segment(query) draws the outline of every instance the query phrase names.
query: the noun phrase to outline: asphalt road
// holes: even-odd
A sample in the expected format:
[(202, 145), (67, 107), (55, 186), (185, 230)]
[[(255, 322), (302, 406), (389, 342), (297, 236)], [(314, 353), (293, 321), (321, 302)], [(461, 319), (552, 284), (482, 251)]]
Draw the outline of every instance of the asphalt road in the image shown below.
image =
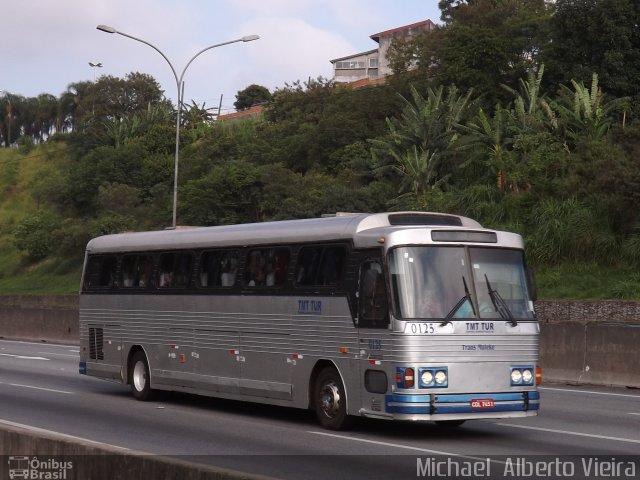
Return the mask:
[[(572, 455), (591, 455), (606, 468), (623, 459), (636, 462), (636, 476), (640, 478), (640, 390), (589, 386), (545, 385), (542, 389), (542, 405), (540, 416), (526, 419), (469, 421), (459, 428), (443, 428), (433, 424), (402, 423), (362, 419), (348, 432), (330, 432), (319, 427), (312, 412), (180, 394), (167, 394), (152, 402), (138, 402), (131, 397), (128, 387), (78, 374), (78, 347), (0, 340), (0, 424), (27, 426), (76, 437), (91, 444), (106, 444), (114, 447), (164, 455), (287, 479), (368, 478), (391, 478), (398, 480), (434, 473), (416, 467), (433, 468), (444, 458), (453, 458), (457, 462), (485, 462), (488, 456), (495, 457), (499, 470), (511, 459), (524, 458), (535, 462), (564, 461)], [(446, 472), (447, 467), (435, 472), (435, 477)], [(627, 459), (624, 455), (636, 455), (635, 459)], [(0, 454), (12, 455), (1, 449)]]

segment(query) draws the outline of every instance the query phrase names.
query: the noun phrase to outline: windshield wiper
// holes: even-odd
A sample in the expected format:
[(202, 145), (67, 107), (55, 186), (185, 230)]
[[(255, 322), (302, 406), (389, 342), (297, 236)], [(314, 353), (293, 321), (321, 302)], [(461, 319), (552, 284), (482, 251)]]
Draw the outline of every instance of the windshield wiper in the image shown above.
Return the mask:
[(493, 289), (489, 280), (486, 274), (484, 274), (488, 291), (490, 297), (494, 307), (501, 317), (508, 320), (512, 326), (517, 326), (518, 324), (506, 303), (497, 290)]
[(477, 316), (466, 281), (464, 276), (462, 276), (463, 285), (464, 285), (465, 294), (455, 305), (448, 313), (443, 320), (439, 326), (444, 326), (450, 323), (452, 323), (451, 320), (457, 311), (462, 305), (468, 301), (471, 306), (472, 311), (475, 317)]

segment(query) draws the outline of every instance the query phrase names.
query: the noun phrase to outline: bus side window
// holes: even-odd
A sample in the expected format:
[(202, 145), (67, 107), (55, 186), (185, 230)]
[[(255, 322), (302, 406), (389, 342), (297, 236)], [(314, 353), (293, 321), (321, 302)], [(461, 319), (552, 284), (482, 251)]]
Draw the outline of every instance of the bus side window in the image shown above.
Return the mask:
[(345, 247), (325, 247), (320, 269), (318, 276), (318, 283), (325, 286), (330, 285), (332, 286), (337, 284), (342, 281), (342, 275), (346, 254)]
[(113, 256), (99, 256), (95, 257), (90, 257), (88, 261), (85, 275), (84, 286), (85, 289), (107, 289), (117, 285), (116, 279), (117, 263), (117, 257)]
[(199, 267), (198, 286), (204, 288), (221, 284), (215, 280), (219, 278), (218, 272), (220, 269), (220, 252), (214, 251), (201, 253)]
[(389, 316), (387, 302), (387, 293), (381, 264), (377, 261), (367, 261), (362, 264), (360, 275), (359, 312), (359, 327), (366, 328), (387, 328), (389, 324)]
[(301, 286), (334, 286), (341, 282), (343, 273), (346, 254), (346, 249), (342, 246), (306, 246), (301, 248), (298, 257), (298, 263), (296, 267), (296, 285)]
[(216, 285), (219, 285), (223, 287), (231, 287), (235, 285), (238, 266), (238, 251), (232, 251), (230, 252), (224, 252), (221, 257), (220, 262), (220, 268), (221, 272), (219, 278), (220, 282), (218, 284), (216, 279)]
[(249, 252), (247, 258), (247, 263), (245, 267), (245, 285), (249, 287), (267, 287), (280, 286), (285, 283), (289, 260), (289, 253), (288, 249), (280, 248), (267, 248), (265, 249), (256, 249)]
[(310, 286), (315, 284), (315, 280), (316, 272), (321, 255), (321, 247), (315, 246), (302, 247), (298, 256), (298, 263), (296, 269), (296, 285)]
[(157, 284), (159, 288), (184, 287), (188, 286), (191, 278), (192, 256), (190, 253), (162, 253), (159, 262), (158, 279)]
[(122, 287), (129, 287), (146, 288), (150, 285), (151, 273), (153, 269), (153, 257), (149, 255), (125, 255), (123, 259), (122, 270)]
[[(285, 249), (273, 249), (271, 257), (271, 261), (273, 277), (273, 285), (277, 286), (285, 284), (289, 263), (289, 250)], [(269, 284), (269, 277), (266, 282)]]

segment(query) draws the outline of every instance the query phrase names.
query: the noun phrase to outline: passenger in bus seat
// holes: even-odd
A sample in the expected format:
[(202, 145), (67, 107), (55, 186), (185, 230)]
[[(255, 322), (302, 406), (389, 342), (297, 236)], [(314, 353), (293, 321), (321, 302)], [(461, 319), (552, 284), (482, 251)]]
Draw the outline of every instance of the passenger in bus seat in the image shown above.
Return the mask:
[(160, 287), (165, 288), (171, 287), (172, 283), (172, 273), (170, 272), (162, 272), (160, 276), (160, 280), (159, 285)]
[(282, 253), (276, 253), (273, 264), (273, 271), (274, 281), (276, 285), (280, 285), (284, 283), (286, 277), (287, 261), (285, 257)]
[(237, 259), (230, 255), (225, 255), (222, 260), (221, 286), (226, 287), (234, 286), (235, 282), (237, 269)]

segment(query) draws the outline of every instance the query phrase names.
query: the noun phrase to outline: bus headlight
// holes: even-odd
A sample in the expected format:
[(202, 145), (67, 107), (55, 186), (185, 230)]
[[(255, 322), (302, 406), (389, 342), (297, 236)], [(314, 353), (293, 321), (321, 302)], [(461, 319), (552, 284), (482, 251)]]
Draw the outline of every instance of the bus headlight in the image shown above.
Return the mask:
[(511, 372), (511, 380), (512, 384), (519, 384), (522, 380), (522, 374), (520, 370), (518, 369), (513, 369)]
[(418, 370), (419, 388), (443, 388), (448, 386), (448, 371), (447, 367), (423, 367)]
[(426, 370), (422, 372), (421, 377), (421, 381), (422, 385), (426, 386), (432, 384), (434, 380), (434, 377), (431, 371)]
[(511, 386), (528, 386), (533, 385), (534, 381), (534, 367), (530, 366), (516, 366), (511, 368), (510, 374)]
[(437, 384), (441, 386), (446, 384), (447, 382), (447, 375), (445, 371), (443, 370), (438, 370), (435, 375), (435, 380)]

